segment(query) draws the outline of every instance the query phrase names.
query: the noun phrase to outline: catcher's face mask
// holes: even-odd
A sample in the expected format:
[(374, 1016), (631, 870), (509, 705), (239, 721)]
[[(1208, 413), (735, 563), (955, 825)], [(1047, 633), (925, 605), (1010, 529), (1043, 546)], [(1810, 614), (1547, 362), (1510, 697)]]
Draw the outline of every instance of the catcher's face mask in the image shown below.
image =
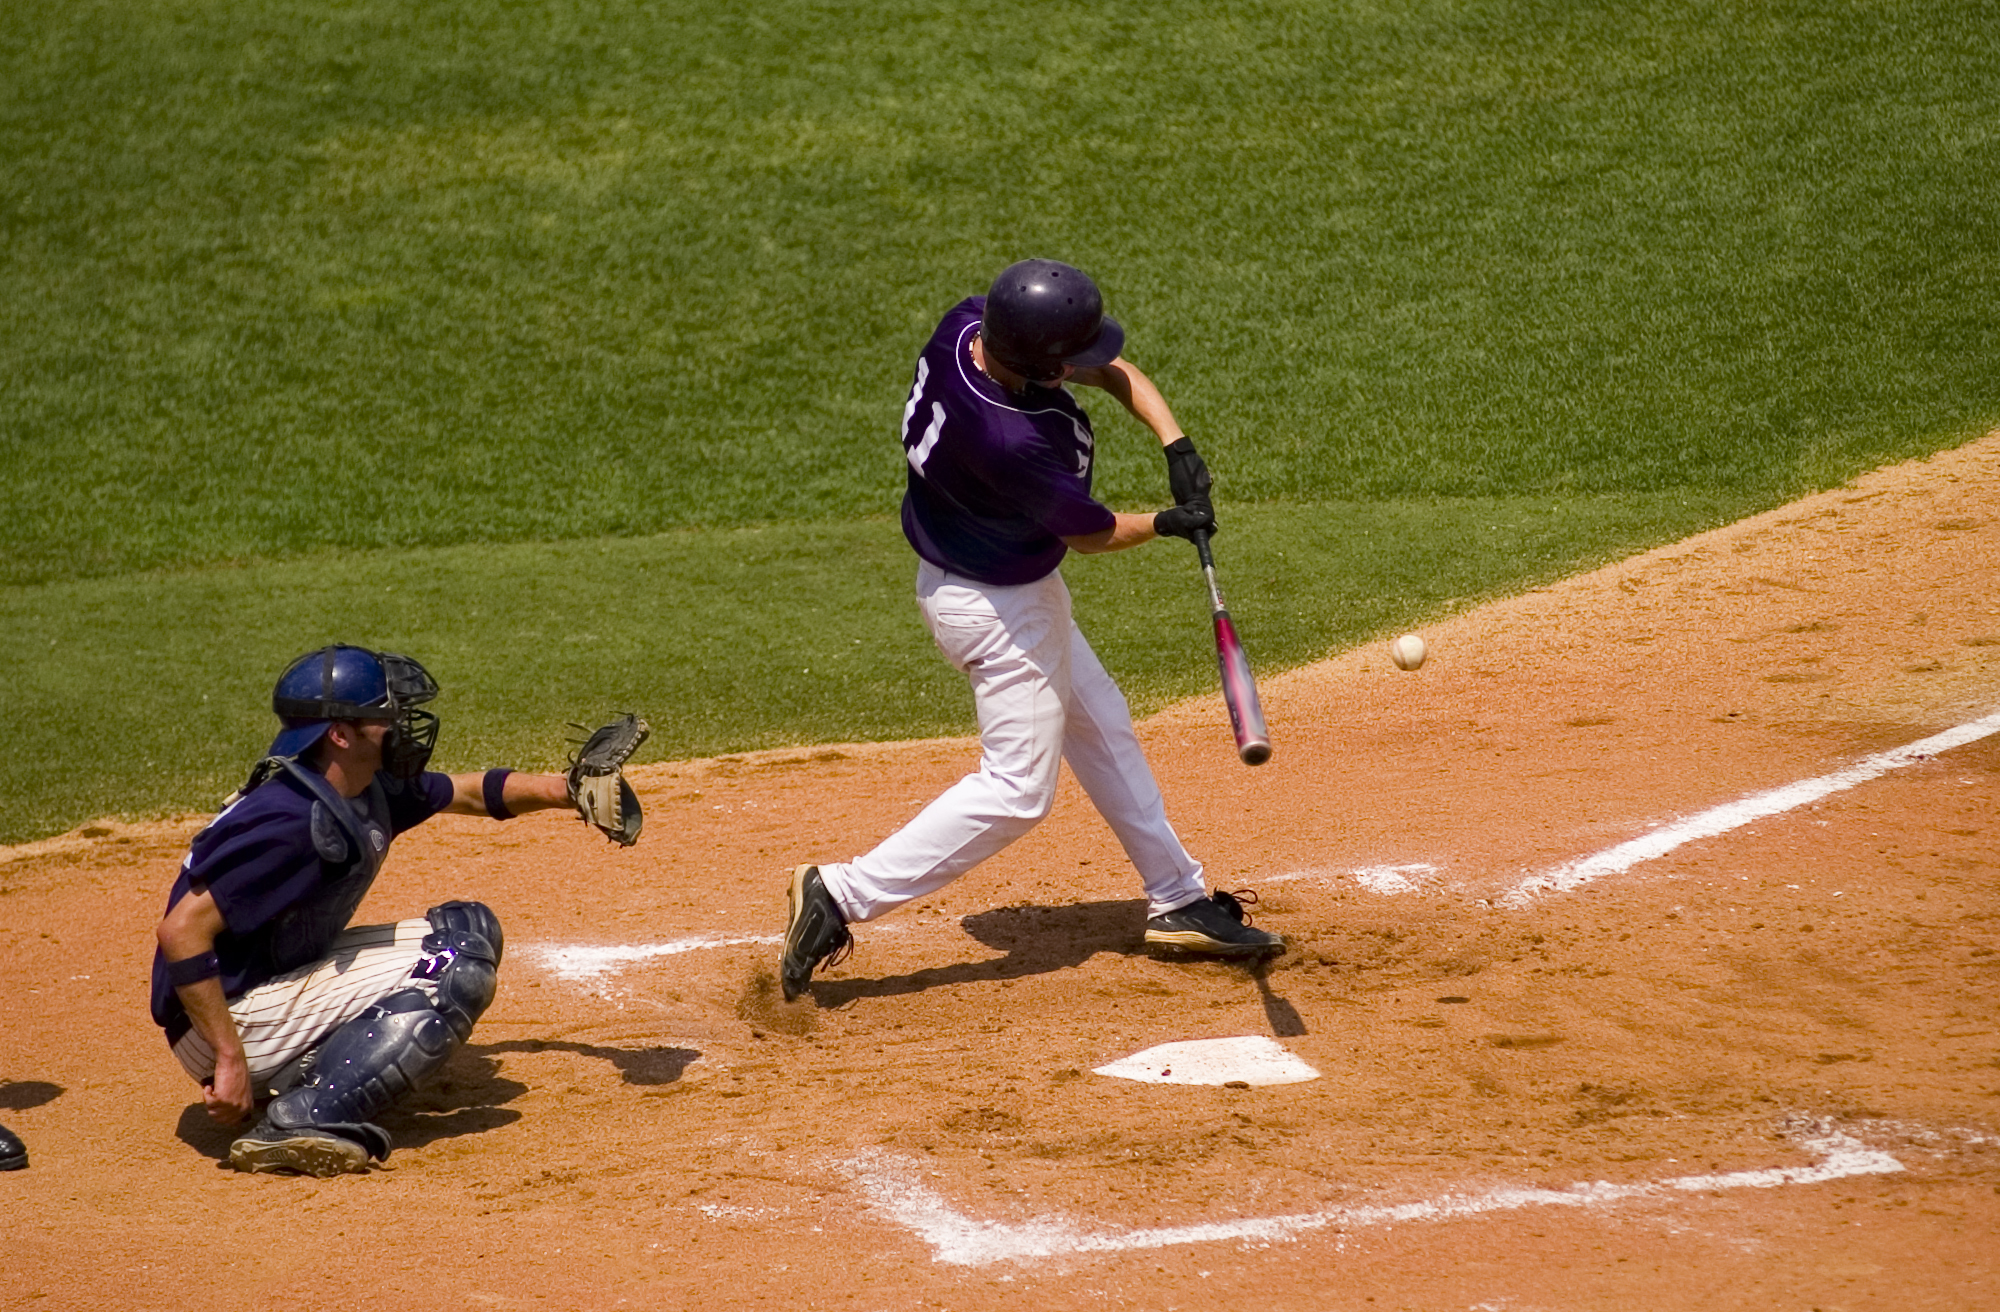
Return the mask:
[(420, 663), (410, 658), (390, 653), (380, 653), (379, 657), (388, 681), (391, 728), (383, 747), (384, 767), (393, 777), (412, 780), (421, 774), (431, 759), (441, 723), (435, 714), (417, 708), (433, 699), (439, 691), (437, 684)]

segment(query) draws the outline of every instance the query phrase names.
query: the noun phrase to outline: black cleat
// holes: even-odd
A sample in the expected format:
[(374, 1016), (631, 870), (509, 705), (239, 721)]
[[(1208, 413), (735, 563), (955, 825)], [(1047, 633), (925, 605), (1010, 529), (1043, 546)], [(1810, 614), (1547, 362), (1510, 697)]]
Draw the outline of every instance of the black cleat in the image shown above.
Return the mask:
[(229, 1165), (242, 1172), (299, 1174), (325, 1178), (368, 1170), (371, 1155), (369, 1149), (356, 1140), (313, 1126), (294, 1129), (277, 1128), (266, 1119), (231, 1144)]
[(801, 865), (793, 871), (788, 889), (789, 916), (781, 964), (781, 986), (784, 999), (789, 1002), (807, 991), (812, 973), (823, 965), (836, 965), (852, 948), (852, 937), (835, 902), (828, 893), (816, 865)]
[(0, 1171), (24, 1170), (29, 1164), (27, 1148), (18, 1137), (4, 1126), (0, 1126)]
[(1233, 894), (1217, 889), (1212, 896), (1149, 919), (1144, 938), (1148, 946), (1222, 958), (1247, 958), (1278, 954), (1284, 950), (1284, 941), (1280, 935), (1252, 928), (1242, 903), (1256, 901), (1255, 894), (1243, 889)]

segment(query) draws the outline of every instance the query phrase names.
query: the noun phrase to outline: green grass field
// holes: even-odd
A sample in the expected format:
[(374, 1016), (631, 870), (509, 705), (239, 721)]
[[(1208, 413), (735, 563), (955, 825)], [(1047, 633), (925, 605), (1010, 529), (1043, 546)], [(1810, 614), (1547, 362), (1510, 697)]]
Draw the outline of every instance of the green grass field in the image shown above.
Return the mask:
[[(16, 677), (10, 752), (0, 758), (0, 814), (20, 837), (107, 813), (169, 810), (217, 801), (236, 785), (277, 728), (267, 706), (274, 675), (301, 649), (340, 639), (418, 653), (442, 684), (441, 768), (556, 764), (565, 750), (563, 723), (639, 707), (658, 730), (640, 759), (676, 758), (795, 743), (889, 739), (968, 731), (972, 704), (965, 684), (935, 653), (912, 604), (913, 561), (894, 522), (679, 532), (636, 539), (339, 554), (250, 567), (96, 579), (0, 592), (0, 667)], [(1557, 504), (1538, 499), (1247, 507), (1216, 546), (1243, 639), (1266, 671), (1302, 662), (1416, 616), (1458, 608), (1489, 592), (1555, 576), (1605, 541), (1651, 541), (1693, 508), (1657, 498), (1598, 497)], [(1066, 566), (1081, 622), (1141, 712), (1215, 685), (1206, 596), (1189, 546), (1173, 543)], [(631, 604), (586, 595), (581, 578), (594, 590), (621, 580)], [(97, 764), (88, 773), (50, 767), (87, 757)], [(80, 727), (102, 741), (75, 743)], [(1337, 524), (1340, 549), (1324, 546)]]
[[(892, 516), (903, 469), (893, 435), (914, 351), (939, 312), (1021, 254), (1054, 254), (1090, 269), (1217, 472), (1230, 530), (1218, 545), (1252, 653), (1267, 671), (1449, 607), (1662, 540), (1988, 429), (2000, 412), (2000, 4), (1658, 3), (924, 5), (878, 0), (743, 7), (509, 2), (15, 0), (0, 19), (0, 659), (13, 759), (0, 769), (0, 842), (52, 832), (99, 813), (204, 806), (259, 748), (270, 681), (289, 655), (335, 637), (403, 645), (445, 678), (451, 763), (552, 758), (555, 721), (635, 704), (661, 731), (651, 754), (963, 730), (969, 707), (914, 620)], [(1212, 676), (1184, 550), (1072, 566), (1085, 619), (1141, 705), (1206, 687)], [(1101, 492), (1123, 508), (1159, 504), (1164, 479), (1148, 441), (1102, 408)]]

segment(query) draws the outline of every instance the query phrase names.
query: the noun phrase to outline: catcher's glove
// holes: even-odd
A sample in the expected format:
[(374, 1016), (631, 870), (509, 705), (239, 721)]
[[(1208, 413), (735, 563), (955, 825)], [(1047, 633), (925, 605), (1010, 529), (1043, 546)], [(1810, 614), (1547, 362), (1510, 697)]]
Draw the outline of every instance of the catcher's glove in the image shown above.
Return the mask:
[(638, 841), (644, 819), (638, 799), (623, 775), (621, 767), (651, 733), (647, 722), (629, 713), (589, 734), (573, 756), (567, 773), (568, 795), (582, 819), (622, 846), (631, 846)]

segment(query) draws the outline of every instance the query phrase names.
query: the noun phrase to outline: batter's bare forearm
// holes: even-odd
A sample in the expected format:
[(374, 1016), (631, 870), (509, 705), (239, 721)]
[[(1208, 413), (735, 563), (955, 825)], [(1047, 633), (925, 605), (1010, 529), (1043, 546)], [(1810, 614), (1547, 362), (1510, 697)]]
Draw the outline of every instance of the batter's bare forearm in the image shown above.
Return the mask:
[(1072, 549), (1084, 554), (1099, 554), (1127, 549), (1153, 540), (1157, 535), (1154, 526), (1154, 515), (1117, 513), (1113, 527), (1096, 534), (1066, 537), (1061, 540)]
[(1163, 395), (1147, 376), (1135, 366), (1122, 358), (1106, 366), (1076, 371), (1071, 381), (1102, 389), (1115, 398), (1136, 418), (1154, 432), (1164, 446), (1184, 436)]

